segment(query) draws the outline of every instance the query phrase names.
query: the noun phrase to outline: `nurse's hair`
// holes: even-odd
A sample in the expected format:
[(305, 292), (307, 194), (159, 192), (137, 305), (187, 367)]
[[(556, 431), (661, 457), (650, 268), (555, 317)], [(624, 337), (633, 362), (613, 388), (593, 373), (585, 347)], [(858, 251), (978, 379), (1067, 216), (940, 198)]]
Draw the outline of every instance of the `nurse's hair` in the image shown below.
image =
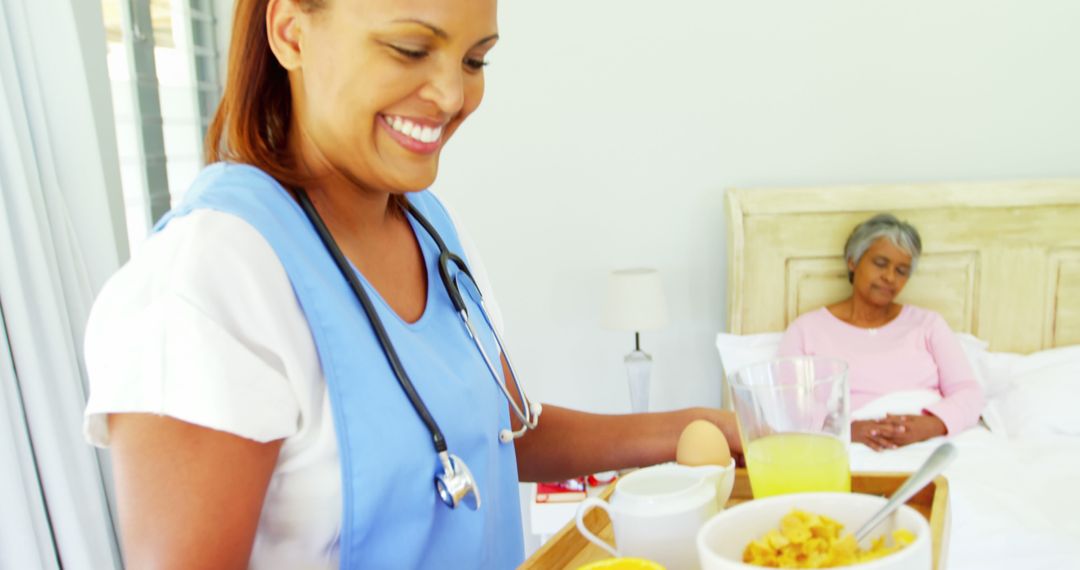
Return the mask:
[[(313, 181), (289, 148), (289, 130), (293, 115), (293, 100), (288, 73), (281, 65), (272, 51), (268, 40), (266, 19), (269, 0), (236, 0), (223, 93), (204, 139), (204, 160), (206, 164), (227, 161), (252, 165), (267, 173), (288, 189), (303, 188)], [(304, 13), (313, 13), (327, 8), (328, 0), (284, 0), (296, 4)], [(392, 203), (404, 207), (406, 199), (398, 193), (390, 197)]]
[[(917, 230), (910, 224), (897, 218), (893, 215), (888, 213), (881, 213), (857, 225), (847, 239), (844, 249), (845, 260), (857, 265), (871, 244), (883, 237), (888, 239), (892, 244), (908, 253), (911, 257), (911, 271), (914, 272), (918, 259), (921, 254), (921, 239)], [(853, 282), (853, 272), (848, 270), (849, 282)]]
[[(204, 144), (204, 159), (206, 164), (222, 161), (238, 162), (254, 166), (271, 175), (287, 188), (304, 187), (310, 181), (290, 151), (288, 137), (293, 111), (293, 101), (287, 72), (279, 63), (271, 50), (267, 36), (266, 20), (269, 0), (236, 0), (223, 94), (206, 134)], [(323, 7), (320, 0), (286, 0), (296, 3), (306, 12), (315, 12)]]

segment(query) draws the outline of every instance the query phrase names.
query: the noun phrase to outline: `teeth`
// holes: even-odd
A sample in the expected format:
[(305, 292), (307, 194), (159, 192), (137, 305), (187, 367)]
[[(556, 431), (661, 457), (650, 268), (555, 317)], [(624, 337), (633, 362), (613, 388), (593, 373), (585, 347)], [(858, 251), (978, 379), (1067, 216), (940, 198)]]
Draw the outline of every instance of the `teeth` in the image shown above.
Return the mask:
[(387, 116), (385, 118), (387, 122), (393, 129), (422, 143), (432, 143), (440, 139), (442, 132), (442, 126), (434, 128), (417, 124), (409, 120), (396, 116), (393, 117)]

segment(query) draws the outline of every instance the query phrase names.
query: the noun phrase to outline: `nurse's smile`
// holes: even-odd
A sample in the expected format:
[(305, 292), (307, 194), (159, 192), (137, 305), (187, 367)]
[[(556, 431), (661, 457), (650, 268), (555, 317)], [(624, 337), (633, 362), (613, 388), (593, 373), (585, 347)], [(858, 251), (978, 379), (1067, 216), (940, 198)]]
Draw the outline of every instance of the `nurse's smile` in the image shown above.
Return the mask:
[(394, 140), (406, 149), (419, 154), (432, 154), (439, 150), (443, 141), (442, 133), (446, 123), (427, 119), (413, 118), (394, 115), (380, 114), (378, 123), (389, 135)]

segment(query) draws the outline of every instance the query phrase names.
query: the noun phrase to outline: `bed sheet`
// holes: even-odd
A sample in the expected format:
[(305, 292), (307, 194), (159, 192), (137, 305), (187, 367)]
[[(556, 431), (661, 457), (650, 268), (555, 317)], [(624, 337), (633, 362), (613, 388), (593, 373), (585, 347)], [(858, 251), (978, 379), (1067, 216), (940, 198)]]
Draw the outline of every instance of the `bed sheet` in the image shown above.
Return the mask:
[[(1008, 569), (1041, 570), (1080, 569), (1080, 478), (1080, 438), (1065, 436), (1034, 438), (1006, 438), (979, 426), (951, 438), (959, 451), (957, 459), (945, 472), (949, 482), (951, 525), (947, 556), (949, 570), (983, 570)], [(876, 452), (861, 444), (852, 444), (851, 461), (853, 471), (914, 471), (945, 438), (936, 438), (899, 449)]]

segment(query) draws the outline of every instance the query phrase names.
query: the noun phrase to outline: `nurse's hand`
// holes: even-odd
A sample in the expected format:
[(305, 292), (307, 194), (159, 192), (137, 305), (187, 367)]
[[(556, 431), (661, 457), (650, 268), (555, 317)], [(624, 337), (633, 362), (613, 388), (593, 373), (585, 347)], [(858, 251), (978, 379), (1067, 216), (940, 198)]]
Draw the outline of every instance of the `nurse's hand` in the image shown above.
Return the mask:
[(149, 414), (124, 413), (109, 415), (109, 428), (118, 502), (123, 553), (126, 566), (132, 568), (247, 568), (266, 491), (283, 440), (262, 443), (164, 416)]
[[(610, 415), (583, 412), (545, 404), (537, 429), (528, 431), (514, 443), (520, 481), (528, 482), (561, 480), (606, 471), (651, 465), (675, 460), (677, 442), (684, 428), (694, 420), (704, 419), (713, 423), (723, 432), (736, 461), (741, 463), (742, 449), (734, 414), (730, 411), (701, 407), (664, 412)], [(522, 402), (517, 397), (516, 382), (504, 357), (502, 361), (504, 375), (519, 406)], [(522, 425), (511, 409), (509, 413), (512, 429), (519, 429)]]
[(729, 411), (707, 408), (693, 408), (664, 412), (611, 415), (582, 412), (546, 404), (537, 430), (531, 430), (515, 442), (519, 477), (522, 482), (560, 480), (605, 471), (646, 466), (675, 460), (677, 442), (684, 428), (694, 420), (705, 419), (717, 425), (725, 435), (737, 463), (742, 453), (733, 414)]

